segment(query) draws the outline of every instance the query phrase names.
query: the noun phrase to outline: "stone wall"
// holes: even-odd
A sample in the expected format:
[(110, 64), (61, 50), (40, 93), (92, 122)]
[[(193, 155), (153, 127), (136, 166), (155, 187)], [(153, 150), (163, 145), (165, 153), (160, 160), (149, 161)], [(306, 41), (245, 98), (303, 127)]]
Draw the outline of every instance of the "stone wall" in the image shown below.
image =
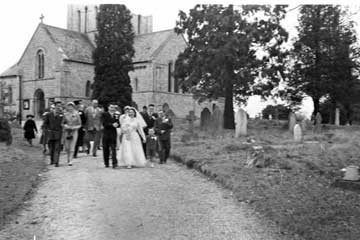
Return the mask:
[(62, 81), (62, 89), (61, 96), (65, 96), (70, 99), (74, 98), (75, 99), (79, 99), (86, 100), (90, 99), (91, 95), (87, 97), (86, 94), (86, 85), (88, 80), (93, 84), (94, 72), (94, 66), (89, 64), (85, 64), (72, 62), (65, 62), (68, 71), (63, 72)]
[[(134, 64), (134, 71), (129, 72), (129, 75), (131, 80), (131, 84), (133, 91), (133, 92), (152, 91), (153, 89), (153, 75), (152, 64), (150, 63), (136, 63), (138, 64)], [(136, 86), (136, 84), (137, 85), (137, 89)], [(136, 83), (137, 80), (137, 84)]]

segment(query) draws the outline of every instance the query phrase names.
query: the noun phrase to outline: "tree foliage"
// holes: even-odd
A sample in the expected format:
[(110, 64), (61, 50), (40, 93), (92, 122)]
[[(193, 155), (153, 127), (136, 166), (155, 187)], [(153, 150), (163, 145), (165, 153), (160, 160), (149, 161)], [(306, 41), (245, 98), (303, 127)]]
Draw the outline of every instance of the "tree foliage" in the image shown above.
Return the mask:
[(133, 70), (132, 61), (135, 52), (133, 47), (134, 39), (134, 34), (131, 22), (131, 14), (124, 4), (101, 4), (99, 10), (97, 17), (97, 27), (98, 33), (95, 38), (96, 44), (96, 48), (93, 54), (93, 57), (95, 65), (95, 74), (92, 97), (98, 99), (100, 103), (107, 104), (111, 102), (115, 102), (122, 106), (130, 105), (132, 101), (132, 89), (130, 83), (129, 71)]
[(282, 104), (277, 104), (279, 105), (268, 105), (262, 110), (262, 114), (263, 118), (268, 119), (270, 114), (273, 118), (273, 119), (282, 120), (287, 120), (290, 112), (291, 112), (291, 109), (288, 107)]
[[(180, 11), (175, 31), (179, 34), (185, 34), (188, 41), (188, 46), (183, 53), (179, 55), (175, 65), (175, 77), (180, 79), (180, 84), (184, 90), (192, 91), (198, 99), (225, 97), (224, 127), (230, 129), (234, 128), (233, 98), (238, 102), (245, 102), (248, 96), (259, 93), (263, 96), (269, 96), (272, 90), (280, 80), (277, 72), (282, 72), (282, 61), (285, 56), (281, 51), (281, 44), (287, 40), (288, 34), (280, 25), (280, 21), (285, 15), (285, 6), (270, 6), (248, 5), (236, 8), (232, 5), (227, 6), (219, 5), (197, 5), (187, 14)], [(258, 81), (260, 72), (266, 81)], [(260, 58), (258, 55), (260, 48), (263, 53)]]
[(314, 114), (320, 110), (320, 99), (324, 97), (330, 98), (334, 105), (334, 109), (337, 102), (342, 102), (349, 107), (355, 93), (353, 91), (356, 82), (357, 74), (354, 70), (358, 67), (355, 60), (358, 56), (358, 52), (357, 48), (354, 44), (356, 40), (352, 22), (345, 19), (346, 14), (338, 5), (305, 5), (300, 8), (299, 27), (298, 26), (299, 35), (297, 41), (295, 42), (292, 57), (294, 64), (288, 82), (290, 95), (295, 97), (299, 100), (306, 95), (312, 97), (314, 104)]

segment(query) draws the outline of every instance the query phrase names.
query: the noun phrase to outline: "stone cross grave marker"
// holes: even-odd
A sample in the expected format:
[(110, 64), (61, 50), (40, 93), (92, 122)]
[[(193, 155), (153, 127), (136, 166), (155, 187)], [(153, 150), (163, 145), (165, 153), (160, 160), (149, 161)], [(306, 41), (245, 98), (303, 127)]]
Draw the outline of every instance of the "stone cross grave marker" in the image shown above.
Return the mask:
[(202, 112), (201, 111), (200, 122), (200, 126), (201, 130), (205, 130), (205, 131), (209, 130), (210, 125), (211, 121), (211, 113), (209, 109), (208, 108), (204, 108)]
[(235, 116), (235, 127), (236, 127), (235, 131), (235, 135), (236, 137), (245, 136), (247, 135), (247, 116), (246, 112), (242, 109), (240, 108), (237, 112)]
[(289, 118), (288, 123), (289, 131), (290, 131), (292, 132), (296, 123), (296, 117), (295, 113), (291, 112), (289, 114)]
[(303, 135), (301, 127), (299, 124), (295, 124), (293, 131), (294, 139), (295, 142), (301, 142), (303, 138)]

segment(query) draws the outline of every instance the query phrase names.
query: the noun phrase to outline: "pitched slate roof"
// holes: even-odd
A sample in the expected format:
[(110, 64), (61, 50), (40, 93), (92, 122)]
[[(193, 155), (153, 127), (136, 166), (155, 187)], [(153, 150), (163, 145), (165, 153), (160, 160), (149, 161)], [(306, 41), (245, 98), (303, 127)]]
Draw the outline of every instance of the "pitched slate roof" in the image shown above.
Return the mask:
[(151, 60), (156, 54), (167, 42), (174, 33), (174, 29), (169, 29), (171, 30), (167, 30), (143, 34), (135, 36), (134, 43), (135, 55), (133, 59), (133, 62), (139, 62)]
[(13, 76), (18, 75), (18, 66), (19, 65), (15, 64), (9, 68), (2, 73), (0, 74), (0, 78), (3, 77)]
[(93, 45), (89, 39), (85, 34), (74, 31), (69, 30), (51, 26), (43, 24), (44, 29), (45, 29), (52, 39), (63, 51), (64, 57), (70, 60), (78, 61), (82, 62), (91, 63), (93, 62), (92, 57), (92, 53), (94, 49)]
[[(92, 57), (92, 53), (95, 48), (93, 44), (85, 34), (70, 30), (60, 28), (43, 24), (40, 24), (39, 27), (43, 27), (50, 37), (63, 53), (63, 57), (68, 60), (83, 62), (88, 63), (93, 63)], [(174, 29), (166, 30), (139, 35), (135, 36), (134, 43), (135, 55), (133, 59), (133, 63), (152, 60), (156, 55), (167, 43), (174, 34)], [(17, 63), (15, 65), (3, 72), (0, 76), (5, 76), (16, 75), (18, 70), (17, 67)]]

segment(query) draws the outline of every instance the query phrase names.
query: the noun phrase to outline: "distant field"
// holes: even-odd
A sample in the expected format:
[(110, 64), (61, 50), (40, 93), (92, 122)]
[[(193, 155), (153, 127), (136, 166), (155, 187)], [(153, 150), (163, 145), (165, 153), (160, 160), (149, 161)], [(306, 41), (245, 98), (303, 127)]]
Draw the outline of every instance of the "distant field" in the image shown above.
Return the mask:
[(270, 166), (263, 168), (246, 168), (245, 164), (248, 150), (252, 144), (244, 144), (246, 138), (234, 139), (234, 131), (226, 131), (215, 136), (196, 130), (198, 137), (190, 140), (186, 136), (186, 122), (178, 122), (174, 131), (172, 151), (175, 159), (199, 170), (232, 190), (239, 201), (247, 204), (268, 219), (278, 224), (280, 232), (288, 232), (306, 239), (318, 239), (337, 240), (341, 239), (352, 240), (359, 239), (360, 233), (360, 196), (359, 192), (344, 190), (330, 186), (335, 180), (342, 177), (340, 169), (352, 164), (360, 165), (360, 130), (359, 126), (351, 127), (338, 127), (326, 126), (324, 131), (320, 134), (314, 134), (310, 128), (306, 131), (304, 144), (299, 144), (292, 141), (292, 135), (287, 131), (286, 122), (278, 123), (274, 121), (256, 121), (252, 120), (249, 124), (249, 137), (255, 140), (254, 145), (261, 145), (265, 150), (265, 157)]

